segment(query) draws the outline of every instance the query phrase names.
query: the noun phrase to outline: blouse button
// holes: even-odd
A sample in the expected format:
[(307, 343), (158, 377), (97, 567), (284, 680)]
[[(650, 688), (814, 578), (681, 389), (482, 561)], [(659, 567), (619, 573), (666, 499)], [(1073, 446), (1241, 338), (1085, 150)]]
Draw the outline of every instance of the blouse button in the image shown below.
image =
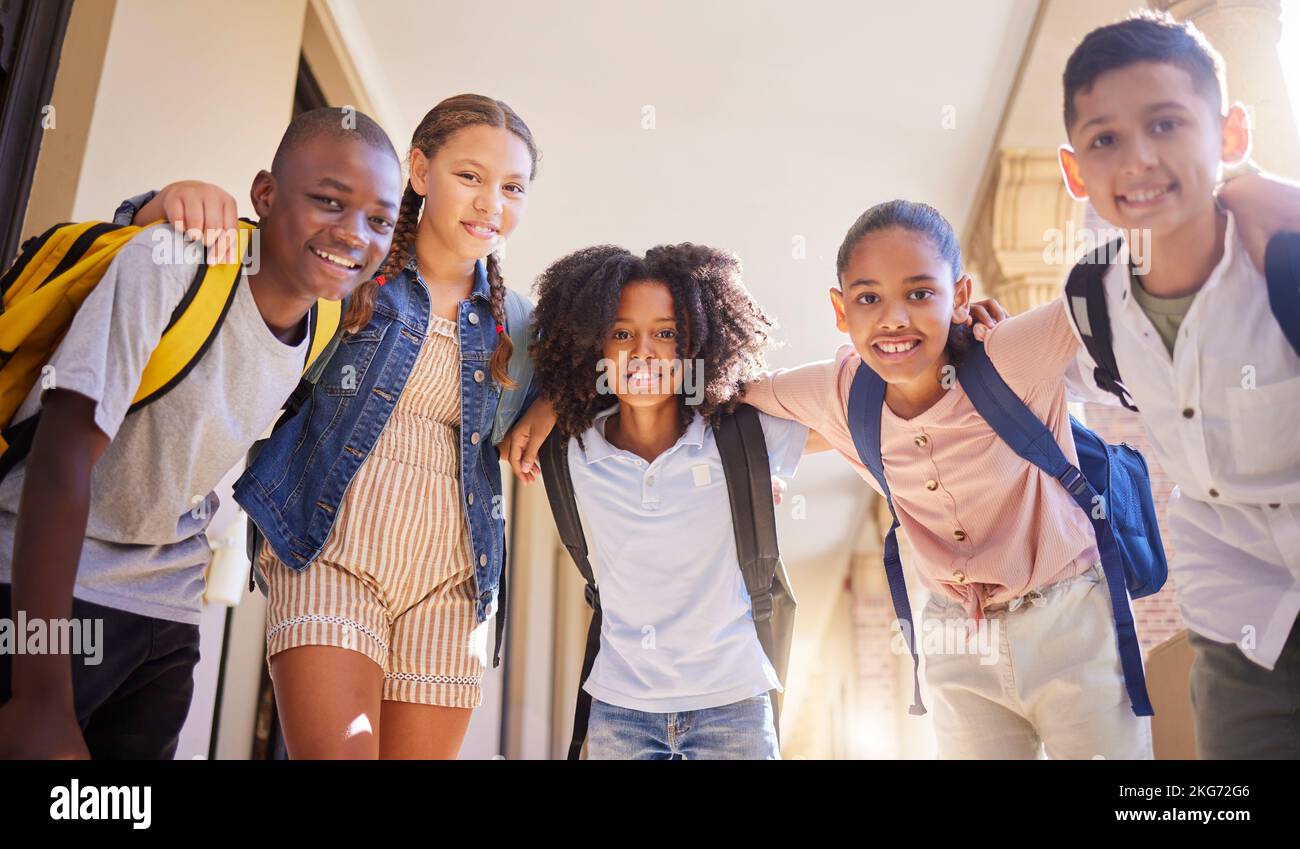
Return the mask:
[(1212, 488), (1207, 492), (1213, 499), (1219, 497), (1219, 493), (1216, 488)]
[(471, 324), (477, 324), (479, 320), (477, 313), (469, 312), (468, 319)]
[(474, 380), (481, 383), (484, 379), (484, 372), (481, 370), (475, 370), (474, 375)]
[(915, 437), (914, 442), (916, 446), (920, 447), (924, 447), (928, 442), (928, 437), (923, 434)]
[(958, 529), (953, 532), (953, 536), (955, 540), (960, 541), (964, 541), (966, 538), (966, 533), (962, 530)]
[(481, 554), (479, 558), (479, 566), (483, 566), (487, 564), (487, 558), (486, 554)]
[(1183, 418), (1190, 419), (1194, 417), (1194, 410), (1191, 408), (1185, 408), (1182, 412)]
[(1275, 510), (1280, 508), (1280, 503), (1270, 503), (1269, 506), (1270, 508)]
[(467, 496), (467, 501), (471, 506), (474, 502), (474, 493), (470, 492)]
[(938, 485), (936, 481), (931, 479), (926, 481), (925, 486), (926, 490), (932, 491), (936, 490)]
[(471, 444), (476, 445), (480, 442), (480, 434), (477, 432), (472, 433), (470, 438)]

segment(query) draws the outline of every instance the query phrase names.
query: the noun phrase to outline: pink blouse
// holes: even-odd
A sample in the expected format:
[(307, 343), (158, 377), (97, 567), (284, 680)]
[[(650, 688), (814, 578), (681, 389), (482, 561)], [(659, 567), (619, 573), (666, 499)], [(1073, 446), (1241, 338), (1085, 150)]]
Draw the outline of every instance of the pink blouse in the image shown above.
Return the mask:
[[(981, 418), (958, 382), (933, 407), (907, 421), (884, 406), (881, 420), (882, 459), (899, 521), (915, 552), (914, 566), (924, 586), (960, 601), (971, 619), (982, 617), (985, 605), (1003, 602), (1084, 571), (1099, 561), (1091, 524), (1060, 483), (1015, 454)], [(1068, 459), (1078, 464), (1065, 397), (1064, 372), (1076, 355), (1078, 343), (1061, 299), (1004, 321), (987, 333), (986, 352), (1005, 381), (1054, 434)], [(851, 345), (841, 345), (834, 359), (772, 372), (747, 387), (745, 401), (767, 413), (799, 421), (820, 432), (874, 489), (880, 488), (858, 457), (847, 423), (847, 398), (861, 358)]]

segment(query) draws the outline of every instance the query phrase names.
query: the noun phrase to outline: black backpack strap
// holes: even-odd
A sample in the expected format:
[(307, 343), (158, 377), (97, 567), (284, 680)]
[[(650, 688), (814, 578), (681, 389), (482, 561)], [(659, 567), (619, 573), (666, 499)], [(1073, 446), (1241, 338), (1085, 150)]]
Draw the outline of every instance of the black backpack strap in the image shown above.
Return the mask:
[(576, 501), (568, 460), (568, 438), (557, 429), (552, 431), (539, 452), (539, 460), (548, 499), (561, 540), (585, 581), (585, 599), (593, 611), (588, 631), (574, 717), (572, 738), (567, 757), (571, 760), (578, 760), (586, 737), (592, 699), (582, 686), (590, 675), (599, 649), (601, 625), (601, 612), (598, 587), (590, 561)]
[[(780, 561), (768, 450), (758, 411), (750, 405), (741, 404), (729, 415), (723, 415), (714, 430), (727, 486), (738, 560), (750, 600), (753, 621), (761, 644), (773, 666), (784, 680), (784, 662), (779, 656), (778, 641), (784, 638), (774, 628), (774, 593)], [(773, 717), (779, 740), (780, 700), (773, 693)]]
[(1266, 249), (1265, 272), (1271, 311), (1294, 350), (1300, 356), (1300, 233), (1286, 232), (1274, 235), (1269, 241)]
[(739, 562), (751, 602), (755, 624), (768, 620), (772, 611), (772, 584), (780, 557), (778, 548), (770, 471), (765, 440), (757, 410), (750, 405), (739, 405), (731, 415), (724, 415), (715, 429), (719, 451), (727, 484)]
[(1096, 365), (1093, 377), (1099, 387), (1116, 396), (1124, 407), (1133, 411), (1138, 411), (1122, 382), (1113, 349), (1113, 340), (1104, 287), (1105, 276), (1113, 266), (1112, 258), (1122, 255), (1122, 242), (1117, 240), (1096, 251), (1072, 268), (1065, 287), (1068, 310), (1087, 350)]

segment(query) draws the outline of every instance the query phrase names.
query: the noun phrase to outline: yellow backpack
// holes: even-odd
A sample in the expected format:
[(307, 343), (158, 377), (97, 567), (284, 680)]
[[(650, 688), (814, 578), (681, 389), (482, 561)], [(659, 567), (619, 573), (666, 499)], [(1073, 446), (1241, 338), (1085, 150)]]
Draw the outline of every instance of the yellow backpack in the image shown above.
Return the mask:
[[(0, 310), (0, 480), (29, 453), (37, 416), (14, 423), (15, 414), (42, 375), (43, 368), (63, 338), (81, 304), (98, 283), (120, 249), (144, 228), (138, 226), (90, 222), (58, 225), (25, 243), (14, 265), (0, 278), (3, 306)], [(144, 370), (128, 414), (133, 413), (166, 394), (179, 383), (204, 354), (219, 331), (235, 295), (243, 267), (239, 263), (211, 265), (199, 264), (195, 277), (172, 316)], [(341, 302), (321, 299), (313, 308), (309, 323), (310, 343), (304, 373), (338, 335), (342, 316)], [(240, 220), (240, 256), (245, 255), (251, 232), (256, 229), (252, 223)]]

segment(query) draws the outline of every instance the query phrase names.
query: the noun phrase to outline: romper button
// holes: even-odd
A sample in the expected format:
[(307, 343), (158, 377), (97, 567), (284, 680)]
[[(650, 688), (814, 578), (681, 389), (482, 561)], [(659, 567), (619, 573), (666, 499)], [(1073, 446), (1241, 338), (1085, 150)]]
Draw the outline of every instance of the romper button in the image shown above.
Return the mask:
[(966, 538), (966, 533), (962, 530), (958, 529), (953, 532), (953, 536), (955, 540), (960, 541), (964, 541)]
[(470, 492), (467, 497), (468, 504), (472, 505), (474, 502), (474, 493)]
[(1185, 408), (1182, 412), (1183, 417), (1187, 419), (1193, 418), (1194, 414), (1194, 410), (1191, 408)]
[(472, 433), (470, 438), (471, 444), (477, 445), (480, 440), (480, 434), (477, 432)]
[(479, 320), (477, 313), (469, 312), (468, 319), (471, 324), (477, 324)]
[(1219, 497), (1219, 493), (1217, 489), (1212, 488), (1207, 492), (1213, 498)]
[(477, 382), (482, 382), (484, 379), (484, 372), (481, 370), (475, 370), (474, 375), (474, 380)]
[(915, 437), (914, 442), (916, 446), (920, 447), (924, 447), (928, 443), (928, 439), (926, 435), (923, 434)]
[(486, 554), (481, 554), (479, 558), (479, 566), (483, 566), (487, 564), (487, 558)]
[(953, 577), (956, 582), (960, 584), (964, 583), (966, 576), (962, 571), (958, 570), (953, 572)]
[(938, 485), (936, 481), (931, 479), (931, 480), (926, 481), (925, 486), (927, 490), (932, 491), (936, 490)]

